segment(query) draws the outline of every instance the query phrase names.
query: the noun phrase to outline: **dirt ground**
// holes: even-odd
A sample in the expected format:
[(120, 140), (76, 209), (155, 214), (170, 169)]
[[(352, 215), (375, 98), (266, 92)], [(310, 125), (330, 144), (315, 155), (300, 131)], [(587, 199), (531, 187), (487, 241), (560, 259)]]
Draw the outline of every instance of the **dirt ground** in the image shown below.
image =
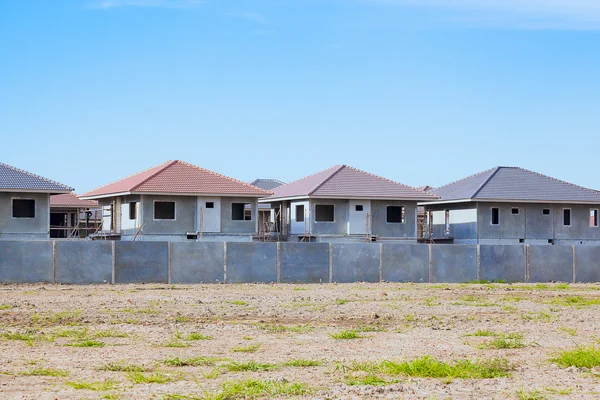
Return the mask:
[[(118, 285), (112, 286), (0, 285), (0, 399), (146, 399), (304, 398), (308, 399), (361, 398), (487, 399), (600, 398), (599, 371), (560, 366), (549, 360), (560, 350), (597, 344), (600, 331), (600, 285), (529, 285), (483, 284), (440, 285), (383, 283), (375, 284), (285, 285)], [(410, 361), (425, 356), (453, 365), (458, 360), (484, 361), (499, 358), (507, 360), (508, 376), (476, 379), (416, 377), (367, 367), (386, 361)], [(509, 346), (493, 347), (496, 338), (508, 338)]]

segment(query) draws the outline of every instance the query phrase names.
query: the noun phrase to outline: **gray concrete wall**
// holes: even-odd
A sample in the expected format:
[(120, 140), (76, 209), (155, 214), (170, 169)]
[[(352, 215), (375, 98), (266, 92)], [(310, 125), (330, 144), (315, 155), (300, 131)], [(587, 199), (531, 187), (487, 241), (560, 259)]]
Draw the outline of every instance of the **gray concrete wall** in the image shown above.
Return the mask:
[(225, 263), (224, 252), (224, 246), (222, 242), (171, 242), (171, 249), (170, 259), (171, 267), (171, 283), (217, 283), (224, 282), (224, 267)]
[(425, 283), (429, 282), (429, 246), (424, 244), (392, 244), (384, 243), (382, 246), (382, 280), (390, 282), (410, 282)]
[(114, 269), (115, 283), (168, 283), (169, 279), (169, 257), (168, 242), (131, 242), (117, 241), (115, 245)]
[(356, 244), (352, 243), (345, 244), (337, 243), (331, 243), (332, 271), (332, 281), (341, 283), (358, 282), (380, 282), (380, 252), (381, 246), (378, 244), (360, 243)]
[(255, 282), (313, 283), (370, 281), (415, 282), (463, 282), (479, 280), (517, 282), (521, 281), (538, 282), (561, 281), (600, 282), (600, 246), (446, 245), (376, 243), (308, 243), (164, 242), (58, 241), (0, 241), (0, 283), (52, 282), (72, 284), (102, 283), (106, 282), (125, 283), (160, 282), (164, 283)]
[(277, 282), (277, 243), (233, 243), (227, 243), (227, 254), (226, 283), (266, 283)]
[(497, 245), (480, 245), (480, 272), (479, 279), (489, 281), (504, 281), (508, 283), (517, 282), (524, 282), (526, 278), (526, 246)]
[(430, 281), (433, 283), (443, 282), (456, 283), (474, 281), (478, 280), (478, 266), (477, 245), (433, 245), (431, 248), (430, 271)]
[[(175, 235), (184, 235), (188, 232), (194, 232), (196, 228), (195, 224), (196, 216), (196, 197), (192, 196), (158, 196), (144, 195), (142, 199), (141, 210), (142, 208), (142, 218), (141, 223), (145, 224), (141, 231), (144, 236), (147, 235), (157, 234), (164, 235), (168, 234)], [(154, 220), (154, 203), (156, 200), (161, 201), (175, 201), (175, 220)]]
[[(24, 240), (28, 239), (43, 240), (49, 238), (49, 220), (50, 216), (49, 201), (49, 193), (44, 193), (0, 192), (0, 240)], [(35, 218), (13, 218), (12, 213), (12, 198), (31, 199), (35, 200)]]
[(576, 259), (575, 266), (576, 274), (575, 272), (576, 282), (600, 282), (600, 247), (575, 246), (575, 257)]
[(5, 283), (25, 283), (48, 282), (54, 282), (53, 251), (53, 242), (49, 241), (0, 241), (0, 282)]
[(573, 282), (573, 248), (570, 246), (528, 246), (528, 282)]
[[(325, 199), (310, 199), (310, 214), (311, 234), (316, 235), (347, 235), (348, 200)], [(316, 221), (316, 205), (334, 205), (334, 222), (328, 222)]]
[[(600, 209), (600, 206), (584, 205), (555, 205), (553, 209), (554, 229), (555, 239), (561, 240), (562, 239), (581, 241), (580, 245), (587, 240), (600, 240), (600, 227), (590, 227), (590, 208)], [(562, 209), (567, 208), (571, 209), (571, 226), (563, 226), (563, 214)]]
[(329, 266), (330, 262), (329, 258), (330, 252), (328, 243), (298, 243), (280, 242), (280, 282), (285, 283), (324, 283), (329, 282)]
[[(221, 233), (240, 233), (257, 234), (258, 230), (257, 219), (257, 208), (258, 200), (255, 198), (247, 198), (241, 197), (239, 198), (221, 197)], [(232, 203), (248, 203), (252, 204), (252, 220), (248, 221), (232, 220)]]
[[(377, 236), (384, 237), (415, 238), (417, 237), (416, 217), (417, 209), (417, 203), (408, 201), (392, 201), (374, 200), (371, 202), (372, 224), (372, 233)], [(386, 206), (405, 206), (405, 223), (388, 223)]]
[(68, 284), (84, 284), (111, 283), (112, 279), (112, 249), (114, 242), (108, 241), (57, 241), (55, 245), (55, 278), (56, 282)]
[[(499, 238), (506, 239), (525, 239), (525, 221), (526, 211), (523, 204), (503, 203), (486, 203), (480, 202), (478, 205), (477, 219), (478, 223), (478, 228), (477, 228), (479, 239), (495, 239)], [(499, 208), (499, 225), (491, 225), (491, 208)], [(512, 208), (519, 208), (519, 214), (515, 215), (511, 213)]]

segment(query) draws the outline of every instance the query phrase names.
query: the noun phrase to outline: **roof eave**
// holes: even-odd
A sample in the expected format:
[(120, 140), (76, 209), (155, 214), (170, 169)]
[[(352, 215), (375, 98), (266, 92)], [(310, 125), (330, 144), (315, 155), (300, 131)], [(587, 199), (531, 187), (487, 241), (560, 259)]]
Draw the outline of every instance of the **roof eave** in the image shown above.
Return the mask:
[(0, 192), (5, 192), (28, 193), (47, 193), (52, 195), (53, 194), (66, 194), (71, 193), (74, 189), (70, 188), (62, 190), (58, 190), (38, 189), (33, 189), (11, 188), (0, 188)]
[(437, 205), (459, 203), (475, 202), (500, 203), (516, 203), (539, 204), (579, 204), (583, 205), (590, 204), (600, 204), (600, 200), (592, 201), (594, 200), (558, 200), (518, 199), (509, 199), (475, 198), (471, 198), (467, 199), (461, 199), (445, 200), (426, 202), (421, 202), (417, 205)]
[(427, 200), (426, 198), (395, 197), (389, 196), (385, 197), (369, 196), (327, 196), (319, 195), (321, 196), (309, 195), (303, 195), (301, 196), (294, 196), (270, 197), (259, 199), (259, 203), (264, 203), (276, 201), (302, 200), (309, 199), (324, 199), (347, 200), (370, 200), (393, 201), (413, 201), (417, 202)]
[(253, 197), (260, 198), (269, 196), (269, 194), (259, 194), (237, 193), (232, 194), (218, 193), (200, 193), (178, 192), (149, 192), (128, 191), (124, 192), (112, 193), (107, 194), (91, 195), (87, 195), (79, 196), (80, 199), (85, 200), (90, 200), (123, 196), (130, 195), (144, 195), (167, 196), (180, 196), (201, 197), (205, 196), (210, 197)]

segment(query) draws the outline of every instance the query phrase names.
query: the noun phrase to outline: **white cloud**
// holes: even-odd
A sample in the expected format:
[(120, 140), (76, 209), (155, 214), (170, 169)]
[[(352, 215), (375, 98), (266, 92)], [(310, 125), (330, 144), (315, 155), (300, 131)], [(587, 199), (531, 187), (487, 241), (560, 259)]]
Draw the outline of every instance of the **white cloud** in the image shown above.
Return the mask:
[(91, 3), (90, 7), (98, 9), (106, 9), (122, 7), (151, 7), (174, 8), (190, 8), (197, 7), (205, 2), (202, 0), (98, 0)]
[(454, 19), (455, 23), (471, 24), (486, 26), (492, 25), (531, 29), (600, 29), (600, 0), (594, 0), (365, 0), (371, 4), (394, 6), (409, 6), (415, 8), (423, 8), (450, 11), (464, 15), (464, 18)]

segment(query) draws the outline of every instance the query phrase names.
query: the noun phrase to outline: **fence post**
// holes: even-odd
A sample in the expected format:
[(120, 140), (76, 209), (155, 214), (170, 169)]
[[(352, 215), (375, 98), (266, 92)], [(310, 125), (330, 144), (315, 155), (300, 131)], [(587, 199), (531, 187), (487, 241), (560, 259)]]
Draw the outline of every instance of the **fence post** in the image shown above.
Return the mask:
[(478, 244), (476, 245), (477, 269), (477, 280), (478, 282), (481, 281), (481, 259), (480, 244)]
[(167, 281), (169, 285), (170, 284), (172, 283), (172, 276), (171, 257), (171, 243), (173, 242), (169, 241), (168, 242), (168, 261), (167, 259), (168, 265), (168, 277)]
[(114, 239), (111, 243), (112, 264), (112, 271), (111, 284), (115, 285), (116, 281), (116, 242)]
[(528, 283), (529, 283), (530, 279), (530, 259), (529, 244), (528, 244), (524, 246), (525, 248), (525, 282)]
[(383, 256), (383, 243), (379, 243), (379, 282), (383, 282), (383, 261), (384, 263)]
[(224, 248), (224, 278), (223, 282), (226, 283), (227, 283), (227, 242), (223, 242)]
[(53, 276), (52, 283), (56, 283), (56, 240), (52, 241), (52, 260)]
[(277, 283), (281, 283), (281, 242), (278, 241), (277, 244), (277, 260), (276, 267), (277, 275), (276, 279)]
[(573, 269), (573, 283), (576, 283), (577, 281), (577, 270), (576, 251), (576, 247), (574, 244), (572, 247)]
[(329, 283), (332, 283), (333, 279), (333, 243), (330, 242), (329, 245)]
[(428, 244), (429, 263), (429, 276), (428, 283), (432, 283), (433, 268), (432, 249), (432, 243)]

